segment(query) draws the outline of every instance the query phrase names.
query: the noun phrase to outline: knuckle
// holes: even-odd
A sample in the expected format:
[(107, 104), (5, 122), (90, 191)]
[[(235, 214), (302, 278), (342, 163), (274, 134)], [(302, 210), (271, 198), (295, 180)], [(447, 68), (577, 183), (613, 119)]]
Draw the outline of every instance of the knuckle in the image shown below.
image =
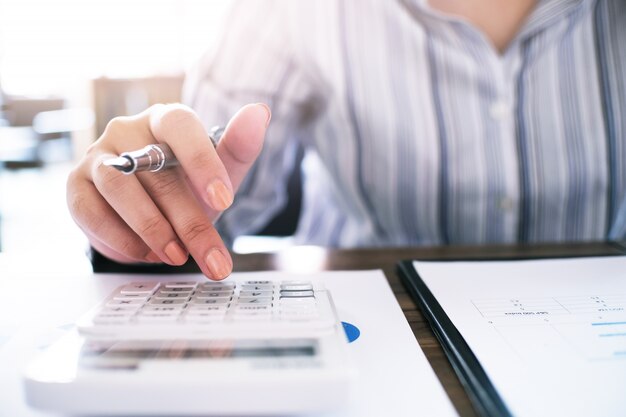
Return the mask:
[(143, 220), (139, 226), (138, 231), (140, 236), (150, 237), (155, 236), (160, 236), (164, 235), (162, 225), (163, 227), (163, 220), (161, 216), (157, 214)]
[(199, 121), (194, 111), (188, 107), (181, 104), (171, 104), (163, 107), (159, 118), (158, 129), (162, 135), (167, 135), (175, 130), (187, 127), (187, 126), (192, 127), (197, 125)]
[(84, 160), (94, 155), (100, 147), (101, 143), (101, 140), (100, 140), (93, 143), (88, 146), (83, 157), (83, 161)]
[(123, 254), (129, 257), (136, 259), (143, 259), (147, 255), (147, 251), (145, 245), (141, 242), (131, 236), (130, 236), (119, 239), (119, 251)]
[(122, 173), (116, 170), (112, 169), (105, 169), (108, 168), (101, 164), (96, 165), (96, 175), (94, 175), (94, 180), (100, 183), (102, 187), (107, 190), (114, 192), (119, 190), (123, 188), (127, 180)]
[(206, 170), (212, 163), (212, 156), (207, 152), (197, 152), (192, 155), (189, 161), (190, 168), (196, 170)]
[(78, 220), (84, 218), (90, 210), (88, 210), (89, 204), (85, 201), (86, 197), (79, 193), (67, 192), (67, 204), (70, 212), (74, 219)]
[(69, 203), (70, 211), (73, 217), (83, 230), (86, 230), (100, 238), (106, 235), (109, 229), (107, 226), (107, 217), (95, 212), (92, 208), (88, 200), (85, 196), (77, 195), (72, 197)]
[(73, 192), (81, 176), (79, 173), (79, 171), (78, 167), (74, 167), (69, 173), (66, 180), (66, 188), (68, 196), (69, 197)]
[(108, 122), (103, 134), (103, 137), (109, 135), (114, 135), (118, 133), (124, 132), (128, 127), (131, 122), (131, 118), (124, 116), (119, 116), (112, 119)]
[(182, 186), (181, 181), (178, 175), (173, 172), (160, 172), (156, 175), (152, 175), (155, 177), (151, 182), (150, 186), (151, 194), (156, 198), (161, 198), (177, 194), (180, 190)]
[(192, 242), (207, 235), (212, 230), (212, 226), (206, 218), (194, 217), (184, 222), (181, 226), (181, 233), (183, 237), (186, 241)]
[(122, 148), (129, 148), (138, 147), (144, 144), (152, 142), (152, 136), (149, 131), (146, 115), (141, 114), (131, 116), (119, 116), (112, 119), (108, 122), (101, 136), (91, 145), (87, 148), (86, 155), (90, 155), (97, 152), (98, 149), (116, 150)]

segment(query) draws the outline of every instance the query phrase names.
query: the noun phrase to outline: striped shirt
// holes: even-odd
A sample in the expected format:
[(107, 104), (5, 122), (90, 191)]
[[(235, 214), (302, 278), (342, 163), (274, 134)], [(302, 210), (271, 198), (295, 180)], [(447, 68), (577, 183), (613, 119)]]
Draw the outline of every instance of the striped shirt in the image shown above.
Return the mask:
[(298, 145), (305, 147), (303, 208), (296, 236), (298, 242), (339, 247), (578, 241), (625, 236), (626, 221), (618, 216), (626, 191), (626, 0), (541, 0), (505, 51), (499, 54), (480, 31), (463, 19), (434, 11), (425, 0), (369, 0), (259, 1), (236, 1), (220, 41), (189, 75), (184, 94), (187, 103), (194, 107), (207, 127), (228, 119), (242, 104), (261, 101), (271, 105), (273, 116), (262, 154), (237, 195), (235, 203), (220, 220), (220, 230), (227, 238), (260, 230), (286, 202), (285, 186)]

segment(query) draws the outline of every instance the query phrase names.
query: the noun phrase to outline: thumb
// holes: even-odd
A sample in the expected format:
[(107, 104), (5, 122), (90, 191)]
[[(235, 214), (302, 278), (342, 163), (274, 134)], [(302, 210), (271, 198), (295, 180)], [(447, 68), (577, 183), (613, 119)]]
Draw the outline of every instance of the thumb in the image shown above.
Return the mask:
[(229, 175), (234, 191), (236, 191), (260, 153), (262, 148), (266, 130), (271, 118), (271, 112), (269, 108), (266, 104), (259, 103), (257, 104), (249, 104), (241, 108), (230, 121), (227, 126), (220, 142), (217, 148), (217, 152)]

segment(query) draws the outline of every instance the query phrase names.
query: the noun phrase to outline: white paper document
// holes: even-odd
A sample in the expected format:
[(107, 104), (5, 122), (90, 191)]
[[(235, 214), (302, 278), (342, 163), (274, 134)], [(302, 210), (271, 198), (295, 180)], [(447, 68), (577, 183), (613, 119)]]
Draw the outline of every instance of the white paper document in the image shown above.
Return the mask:
[[(386, 279), (381, 271), (336, 271), (306, 275), (297, 275), (298, 279), (320, 280), (331, 293), (340, 319), (357, 327), (360, 331), (360, 337), (348, 346), (357, 368), (359, 377), (348, 406), (322, 417), (437, 416), (453, 416), (457, 414), (418, 344)], [(152, 275), (95, 274), (56, 276), (33, 274), (22, 276), (11, 272), (11, 280), (0, 280), (0, 287), (7, 294), (29, 294), (29, 302), (18, 302), (21, 298), (11, 298), (0, 307), (0, 329), (11, 329), (0, 335), (0, 387), (0, 416), (41, 417), (49, 415), (27, 407), (23, 398), (21, 372), (34, 355), (72, 329), (71, 323), (118, 286), (131, 281), (154, 280), (163, 281), (206, 280), (199, 275)], [(294, 278), (293, 274), (278, 272), (232, 274), (241, 278), (261, 280), (265, 279)]]
[(512, 414), (518, 416), (626, 416), (626, 257), (603, 257), (551, 260), (462, 262), (437, 262), (415, 261), (414, 267), (471, 349)]

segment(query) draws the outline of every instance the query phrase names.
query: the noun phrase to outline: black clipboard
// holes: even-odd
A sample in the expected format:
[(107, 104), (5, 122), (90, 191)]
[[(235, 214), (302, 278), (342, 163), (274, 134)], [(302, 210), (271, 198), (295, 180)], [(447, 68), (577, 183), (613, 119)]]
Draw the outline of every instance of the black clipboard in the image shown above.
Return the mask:
[(403, 261), (398, 264), (399, 276), (413, 299), (418, 305), (429, 323), (466, 391), (478, 414), (487, 417), (513, 416), (512, 415), (485, 372), (480, 363), (464, 339), (427, 286), (423, 281), (413, 266), (413, 261)]

